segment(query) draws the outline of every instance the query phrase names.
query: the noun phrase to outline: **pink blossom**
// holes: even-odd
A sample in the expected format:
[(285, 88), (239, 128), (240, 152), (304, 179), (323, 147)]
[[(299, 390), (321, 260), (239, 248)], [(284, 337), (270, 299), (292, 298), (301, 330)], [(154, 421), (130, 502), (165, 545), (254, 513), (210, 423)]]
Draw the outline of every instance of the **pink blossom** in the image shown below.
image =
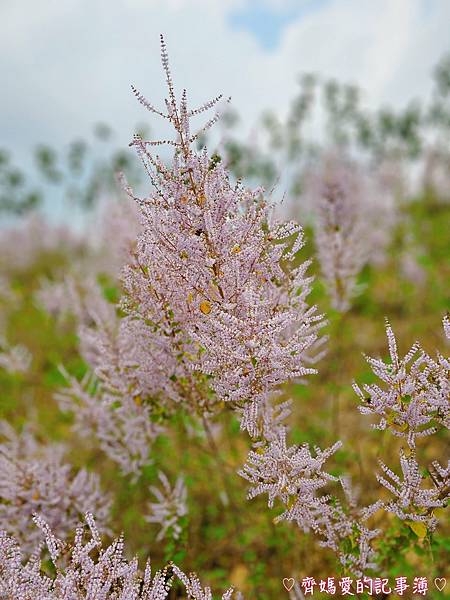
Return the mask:
[[(167, 600), (176, 576), (185, 587), (187, 595), (194, 600), (213, 600), (210, 587), (203, 587), (196, 575), (192, 573), (187, 575), (172, 563), (153, 574), (149, 559), (143, 571), (139, 570), (138, 558), (126, 559), (123, 538), (120, 537), (104, 548), (92, 514), (86, 513), (85, 520), (90, 532), (87, 537), (84, 526), (79, 526), (76, 530), (74, 540), (64, 541), (56, 537), (46, 521), (40, 517), (35, 517), (35, 523), (41, 531), (53, 564), (52, 575), (45, 574), (41, 547), (39, 547), (29, 560), (24, 561), (21, 547), (15, 539), (0, 530), (0, 594), (12, 600), (69, 600), (85, 598), (91, 600)], [(222, 595), (222, 600), (243, 599), (240, 594), (234, 596), (232, 587)]]
[(400, 358), (394, 333), (388, 321), (386, 327), (390, 358), (390, 362), (385, 362), (381, 359), (368, 357), (366, 359), (375, 374), (385, 386), (375, 384), (366, 384), (361, 388), (355, 382), (353, 386), (362, 403), (360, 410), (362, 414), (373, 414), (380, 417), (380, 421), (375, 427), (382, 430), (389, 428), (393, 435), (406, 438), (409, 447), (414, 450), (416, 443), (416, 438), (430, 435), (435, 432), (437, 427), (449, 427), (449, 412), (448, 395), (450, 390), (449, 379), (449, 361), (440, 354), (434, 359), (421, 349), (418, 343), (414, 344), (404, 358)]
[(111, 502), (110, 497), (101, 490), (99, 478), (94, 474), (83, 469), (76, 472), (62, 460), (66, 449), (62, 446), (46, 446), (39, 444), (28, 430), (19, 435), (3, 421), (0, 428), (1, 437), (0, 450), (0, 529), (4, 529), (20, 541), (24, 550), (30, 552), (34, 547), (39, 536), (39, 532), (31, 526), (31, 518), (34, 513), (41, 514), (58, 535), (65, 535), (78, 521), (89, 505), (94, 508), (100, 522), (104, 523), (109, 513)]

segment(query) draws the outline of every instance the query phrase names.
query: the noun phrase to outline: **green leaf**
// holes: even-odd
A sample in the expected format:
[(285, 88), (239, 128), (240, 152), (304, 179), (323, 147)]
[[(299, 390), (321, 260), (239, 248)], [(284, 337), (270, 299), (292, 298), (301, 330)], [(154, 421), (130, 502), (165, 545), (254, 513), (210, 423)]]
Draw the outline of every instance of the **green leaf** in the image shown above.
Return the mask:
[(427, 533), (427, 528), (425, 524), (423, 522), (419, 521), (406, 521), (407, 524), (419, 539), (423, 539), (426, 537)]

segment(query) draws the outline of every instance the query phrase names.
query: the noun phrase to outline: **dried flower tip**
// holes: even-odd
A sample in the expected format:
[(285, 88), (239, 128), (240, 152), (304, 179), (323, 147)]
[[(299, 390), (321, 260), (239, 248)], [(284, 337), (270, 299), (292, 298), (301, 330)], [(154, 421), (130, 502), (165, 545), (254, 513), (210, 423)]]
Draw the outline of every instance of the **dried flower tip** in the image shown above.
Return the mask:
[(211, 313), (212, 308), (210, 302), (206, 301), (202, 301), (199, 306), (200, 310), (203, 314), (208, 315)]

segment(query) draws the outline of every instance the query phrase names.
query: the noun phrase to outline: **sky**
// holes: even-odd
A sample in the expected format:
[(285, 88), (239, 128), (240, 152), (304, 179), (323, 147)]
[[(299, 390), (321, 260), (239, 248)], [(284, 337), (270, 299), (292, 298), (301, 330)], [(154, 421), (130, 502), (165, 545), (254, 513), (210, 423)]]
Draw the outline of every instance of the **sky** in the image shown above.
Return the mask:
[(370, 107), (385, 104), (401, 106), (413, 97), (424, 97), (429, 93), (431, 70), (443, 53), (449, 50), (450, 0), (37, 0), (0, 0), (0, 146), (9, 148), (18, 164), (34, 144), (44, 142), (60, 147), (74, 138), (88, 136), (95, 122), (109, 123), (117, 133), (119, 143), (126, 145), (131, 138), (137, 123), (148, 122), (157, 135), (165, 135), (162, 126), (137, 103), (130, 90), (132, 83), (157, 105), (165, 92), (159, 57), (159, 34), (164, 33), (168, 45), (175, 85), (179, 89), (186, 87), (194, 105), (222, 92), (232, 97), (232, 105), (243, 118), (242, 132), (249, 129), (263, 110), (270, 108), (283, 115), (296, 92), (298, 75), (303, 72), (315, 72), (363, 87), (365, 101)]

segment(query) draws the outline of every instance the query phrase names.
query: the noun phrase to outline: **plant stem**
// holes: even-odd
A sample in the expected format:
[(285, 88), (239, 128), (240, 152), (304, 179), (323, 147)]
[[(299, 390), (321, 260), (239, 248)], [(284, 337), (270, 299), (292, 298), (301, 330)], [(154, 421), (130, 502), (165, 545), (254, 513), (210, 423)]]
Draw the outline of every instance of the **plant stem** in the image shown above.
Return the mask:
[(223, 490), (227, 498), (229, 503), (236, 532), (239, 536), (242, 530), (239, 515), (239, 511), (233, 499), (233, 494), (227, 478), (224, 472), (228, 467), (221, 457), (219, 449), (215, 441), (204, 413), (202, 416), (202, 421), (208, 443), (211, 450), (211, 454), (217, 465), (219, 475), (222, 481), (223, 486)]

